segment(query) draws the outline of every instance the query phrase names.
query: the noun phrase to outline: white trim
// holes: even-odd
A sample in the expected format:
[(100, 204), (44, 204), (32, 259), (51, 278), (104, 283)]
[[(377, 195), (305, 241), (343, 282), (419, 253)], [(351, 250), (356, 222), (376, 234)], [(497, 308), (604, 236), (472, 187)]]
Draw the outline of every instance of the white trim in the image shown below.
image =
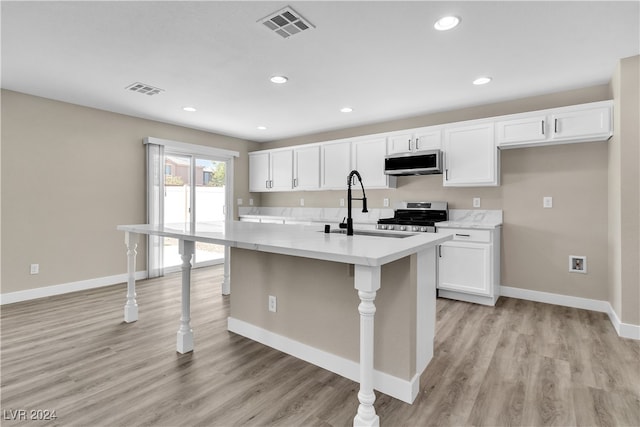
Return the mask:
[(152, 137), (145, 137), (143, 140), (143, 144), (152, 144), (161, 145), (173, 150), (187, 152), (193, 154), (216, 157), (228, 158), (239, 157), (239, 152), (201, 145), (191, 144), (175, 141)]
[[(62, 284), (0, 294), (0, 305), (8, 304), (74, 292), (108, 286), (127, 282), (127, 273), (122, 274), (73, 282)], [(147, 278), (147, 271), (138, 271), (136, 274), (136, 280)]]
[[(359, 383), (359, 363), (299, 342), (232, 317), (228, 317), (228, 330), (288, 354)], [(419, 391), (420, 375), (416, 374), (411, 380), (402, 379), (374, 369), (373, 380), (374, 388), (383, 393), (410, 404), (415, 400)]]
[(504, 286), (500, 286), (500, 296), (510, 297), (563, 306), (602, 312), (607, 314), (617, 333), (620, 337), (640, 340), (640, 325), (622, 323), (611, 305), (608, 301), (596, 300), (584, 298), (530, 290)]

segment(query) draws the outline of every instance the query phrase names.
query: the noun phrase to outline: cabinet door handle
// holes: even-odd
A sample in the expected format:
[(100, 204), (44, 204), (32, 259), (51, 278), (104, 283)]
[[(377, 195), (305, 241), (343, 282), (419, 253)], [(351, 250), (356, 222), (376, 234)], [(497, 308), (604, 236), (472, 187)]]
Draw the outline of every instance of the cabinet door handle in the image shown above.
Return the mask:
[(294, 178), (293, 181), (293, 186), (294, 188), (297, 187), (298, 183), (297, 185), (297, 178)]
[(269, 188), (269, 180), (266, 180), (265, 183), (265, 187), (268, 188)]
[(470, 237), (470, 234), (463, 234), (455, 233), (455, 236), (462, 237)]
[(442, 255), (442, 247), (440, 244), (438, 247), (439, 256), (441, 259)]
[(445, 169), (445, 181), (448, 181), (448, 169)]
[(419, 140), (418, 136), (415, 140), (415, 149), (416, 151), (419, 150)]
[(558, 118), (554, 119), (554, 133), (558, 133), (558, 119), (556, 119)]
[(545, 133), (545, 122), (543, 119), (541, 123), (542, 124), (542, 128), (541, 126), (542, 131), (542, 135), (546, 134)]
[(411, 139), (409, 139), (408, 142), (408, 150), (411, 151)]

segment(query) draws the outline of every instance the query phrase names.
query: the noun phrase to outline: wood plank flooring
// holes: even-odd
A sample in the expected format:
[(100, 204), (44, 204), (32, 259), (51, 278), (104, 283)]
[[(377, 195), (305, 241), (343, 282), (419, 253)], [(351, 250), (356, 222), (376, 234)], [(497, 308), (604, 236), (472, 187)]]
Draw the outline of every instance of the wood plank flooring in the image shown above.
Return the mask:
[[(180, 274), (137, 283), (140, 320), (130, 325), (122, 322), (126, 288), (125, 284), (1, 307), (1, 395), (2, 425), (119, 426), (350, 426), (358, 404), (356, 383), (225, 330), (230, 298), (221, 296), (222, 267), (194, 270), (192, 282), (192, 325), (195, 336), (195, 352), (181, 355), (174, 350), (180, 314)], [(413, 406), (377, 392), (376, 408), (383, 426), (640, 426), (640, 342), (619, 338), (605, 314), (502, 297), (495, 308), (442, 299), (438, 299), (435, 354), (423, 378), (423, 387)], [(56, 421), (10, 420), (20, 410), (56, 410)]]

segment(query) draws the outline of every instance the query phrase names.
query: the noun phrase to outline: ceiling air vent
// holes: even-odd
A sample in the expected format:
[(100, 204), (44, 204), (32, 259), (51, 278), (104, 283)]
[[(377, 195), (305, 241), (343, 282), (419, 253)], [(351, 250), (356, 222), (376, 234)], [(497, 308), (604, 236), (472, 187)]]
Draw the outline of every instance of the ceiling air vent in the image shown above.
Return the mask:
[(270, 30), (285, 38), (295, 35), (309, 29), (315, 28), (311, 23), (290, 7), (288, 6), (284, 8), (257, 21), (257, 22), (261, 23)]
[(130, 85), (125, 88), (127, 90), (144, 94), (151, 96), (156, 95), (164, 91), (164, 90), (153, 86), (138, 82), (137, 82)]

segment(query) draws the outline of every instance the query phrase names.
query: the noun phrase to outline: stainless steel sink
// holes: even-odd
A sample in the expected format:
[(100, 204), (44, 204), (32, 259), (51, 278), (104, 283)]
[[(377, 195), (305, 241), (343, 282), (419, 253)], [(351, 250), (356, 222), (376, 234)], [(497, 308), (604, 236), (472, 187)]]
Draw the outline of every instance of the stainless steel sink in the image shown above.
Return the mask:
[[(354, 230), (354, 235), (360, 235), (377, 237), (398, 238), (404, 238), (412, 236), (414, 234), (410, 234), (387, 232), (378, 231), (358, 230)], [(329, 233), (340, 234), (346, 234), (347, 229), (332, 229)]]

